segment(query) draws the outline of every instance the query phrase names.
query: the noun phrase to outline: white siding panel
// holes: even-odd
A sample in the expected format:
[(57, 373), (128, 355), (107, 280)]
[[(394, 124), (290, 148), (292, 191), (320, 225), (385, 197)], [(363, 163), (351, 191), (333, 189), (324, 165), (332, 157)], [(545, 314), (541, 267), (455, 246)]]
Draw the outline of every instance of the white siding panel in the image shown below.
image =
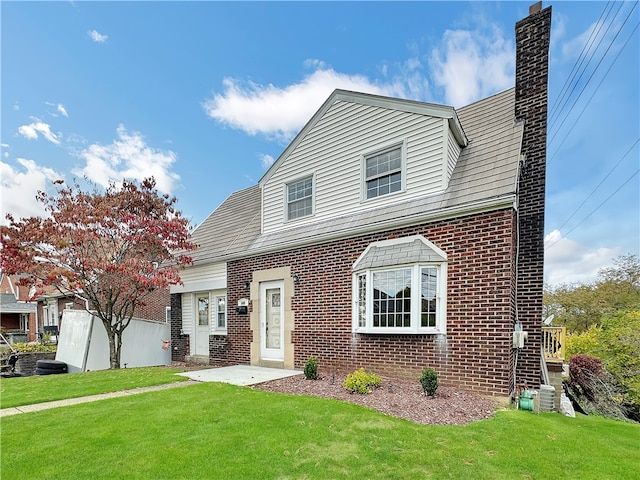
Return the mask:
[(183, 285), (175, 285), (171, 287), (171, 293), (179, 293), (226, 288), (226, 262), (187, 267), (179, 272)]
[[(442, 119), (366, 105), (336, 102), (289, 155), (263, 187), (263, 233), (267, 233), (348, 214), (390, 202), (404, 201), (413, 197), (436, 193), (442, 189), (442, 176), (446, 163), (444, 157)], [(366, 202), (361, 199), (361, 171), (362, 155), (392, 142), (406, 142), (406, 190), (402, 193)], [(285, 222), (285, 184), (301, 175), (315, 174), (315, 211), (313, 216), (291, 222)]]
[(182, 333), (189, 336), (192, 332), (193, 318), (193, 293), (186, 293), (182, 295)]
[(454, 137), (452, 132), (449, 129), (448, 134), (448, 145), (447, 152), (448, 156), (447, 161), (446, 184), (447, 186), (450, 179), (460, 154), (461, 149)]

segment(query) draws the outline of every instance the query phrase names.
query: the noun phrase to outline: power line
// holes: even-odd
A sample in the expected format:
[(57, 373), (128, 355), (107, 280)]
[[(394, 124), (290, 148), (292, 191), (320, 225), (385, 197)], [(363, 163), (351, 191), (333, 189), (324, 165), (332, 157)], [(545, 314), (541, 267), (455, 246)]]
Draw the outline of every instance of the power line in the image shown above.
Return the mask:
[(559, 242), (563, 238), (574, 230), (588, 219), (592, 215), (598, 210), (610, 199), (617, 193), (639, 173), (640, 173), (640, 169), (637, 169), (634, 173), (613, 192), (602, 202), (593, 210), (577, 224), (571, 229), (564, 234), (564, 236), (552, 243), (544, 247), (545, 251), (551, 248)]
[[(569, 75), (562, 88), (558, 99), (552, 108), (550, 109), (549, 122), (553, 121), (556, 111), (562, 108), (557, 105), (563, 101), (564, 97), (573, 81), (577, 72), (586, 57), (587, 53), (609, 14), (613, 6), (613, 2), (609, 1), (600, 15), (596, 23), (599, 27), (596, 29), (592, 29), (588, 40), (584, 45), (580, 54), (576, 60)], [(603, 21), (603, 16), (605, 17)]]
[(564, 222), (557, 230), (561, 230), (575, 215), (593, 195), (596, 191), (613, 172), (622, 162), (626, 158), (636, 145), (640, 142), (640, 137), (634, 143), (615, 165), (613, 166), (605, 176), (584, 200)]
[(583, 87), (582, 88), (577, 98), (573, 102), (569, 110), (565, 116), (560, 125), (548, 143), (551, 144), (562, 127), (567, 119), (569, 115), (584, 92), (586, 88), (595, 74), (613, 45), (618, 36), (626, 24), (638, 4), (639, 3), (635, 2), (633, 8), (629, 12), (623, 23), (616, 33), (614, 37), (609, 44), (606, 50), (602, 56)]
[(547, 166), (550, 164), (562, 147), (562, 146), (569, 135), (575, 127), (593, 98), (598, 91), (602, 84), (624, 50), (627, 46), (631, 39), (637, 31), (640, 24), (636, 24), (634, 29), (629, 36), (626, 41), (622, 48), (618, 52), (618, 53), (598, 84), (589, 98), (586, 103), (582, 110), (569, 130), (562, 140), (561, 144), (557, 148), (551, 157), (547, 161)]

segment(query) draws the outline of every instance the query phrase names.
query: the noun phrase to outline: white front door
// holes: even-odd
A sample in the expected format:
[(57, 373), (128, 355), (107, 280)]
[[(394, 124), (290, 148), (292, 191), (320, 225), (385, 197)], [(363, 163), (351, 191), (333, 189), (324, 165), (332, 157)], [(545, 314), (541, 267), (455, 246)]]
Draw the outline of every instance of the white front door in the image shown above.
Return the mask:
[(267, 282), (260, 285), (260, 295), (261, 307), (260, 311), (261, 321), (261, 358), (265, 360), (284, 360), (284, 325), (283, 282)]
[(194, 355), (204, 355), (209, 356), (209, 343), (210, 321), (210, 307), (209, 294), (207, 293), (196, 294), (195, 317), (195, 348)]

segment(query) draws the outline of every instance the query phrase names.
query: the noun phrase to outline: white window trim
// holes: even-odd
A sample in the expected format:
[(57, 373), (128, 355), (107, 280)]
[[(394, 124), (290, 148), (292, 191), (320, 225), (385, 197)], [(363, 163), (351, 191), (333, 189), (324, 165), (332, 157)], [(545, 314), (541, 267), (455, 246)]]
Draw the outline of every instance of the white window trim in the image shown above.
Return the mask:
[[(361, 158), (361, 202), (374, 202), (404, 193), (406, 189), (407, 164), (406, 160), (407, 140), (405, 139), (390, 141), (377, 146), (362, 153)], [(371, 198), (367, 198), (367, 186), (366, 163), (367, 158), (380, 154), (398, 147), (400, 147), (401, 151), (401, 187), (399, 191)]]
[[(298, 221), (311, 218), (315, 215), (316, 207), (315, 203), (316, 197), (316, 177), (315, 172), (308, 172), (308, 173), (298, 176), (284, 183), (283, 196), (283, 220), (285, 223)], [(311, 206), (311, 214), (293, 218), (294, 219), (289, 218), (288, 207), (289, 203), (288, 198), (288, 192), (289, 186), (307, 179), (310, 178), (312, 183)]]
[[(228, 304), (226, 295), (214, 294), (213, 297), (215, 309), (214, 317), (212, 321), (211, 328), (212, 334), (219, 335), (227, 335), (228, 315)], [(225, 323), (224, 327), (218, 327), (218, 302), (220, 298), (224, 299), (225, 308), (224, 313), (225, 319)]]
[[(355, 333), (378, 334), (446, 334), (446, 307), (447, 263), (418, 263), (406, 265), (399, 265), (391, 267), (372, 268), (354, 273), (352, 279), (352, 296), (353, 300), (352, 317), (352, 328)], [(373, 289), (372, 272), (390, 271), (411, 268), (412, 285), (420, 285), (420, 270), (425, 267), (433, 267), (437, 269), (437, 300), (436, 327), (421, 327), (421, 318), (420, 295), (412, 295), (411, 302), (411, 327), (374, 327), (372, 310)], [(358, 277), (364, 274), (366, 278), (366, 293), (367, 303), (365, 307), (365, 327), (359, 326), (359, 318), (360, 304), (358, 292)], [(419, 291), (419, 288), (412, 287), (412, 291)]]

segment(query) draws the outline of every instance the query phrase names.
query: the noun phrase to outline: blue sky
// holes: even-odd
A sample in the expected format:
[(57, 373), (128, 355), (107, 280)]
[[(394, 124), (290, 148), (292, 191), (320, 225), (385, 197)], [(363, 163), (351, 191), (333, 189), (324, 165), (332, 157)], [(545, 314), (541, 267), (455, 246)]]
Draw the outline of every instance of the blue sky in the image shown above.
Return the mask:
[[(51, 190), (51, 180), (89, 177), (96, 184), (155, 176), (160, 190), (177, 196), (179, 209), (197, 226), (231, 193), (256, 184), (266, 170), (335, 88), (362, 91), (460, 107), (514, 85), (514, 23), (527, 16), (531, 1), (517, 2), (58, 2), (18, 2), (0, 1), (1, 29), (1, 211), (19, 217), (43, 214), (35, 200), (36, 190)], [(639, 2), (565, 2), (543, 3), (553, 7), (550, 71), (545, 277), (552, 284), (591, 281), (599, 268), (609, 265), (618, 254), (640, 253), (640, 125)]]

